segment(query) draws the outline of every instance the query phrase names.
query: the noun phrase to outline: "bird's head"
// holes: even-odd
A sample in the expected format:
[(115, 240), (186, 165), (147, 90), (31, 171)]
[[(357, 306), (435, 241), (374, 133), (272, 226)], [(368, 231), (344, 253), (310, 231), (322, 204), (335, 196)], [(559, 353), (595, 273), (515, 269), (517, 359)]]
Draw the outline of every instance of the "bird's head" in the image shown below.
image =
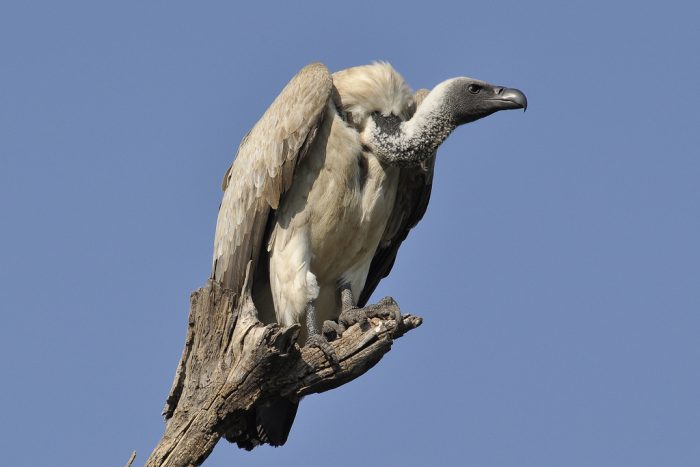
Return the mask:
[(419, 164), (434, 153), (440, 145), (456, 127), (488, 116), (500, 110), (527, 108), (527, 100), (524, 94), (516, 89), (493, 85), (486, 82), (465, 77), (460, 77), (445, 80), (430, 91), (422, 90), (415, 95), (416, 110), (411, 119), (402, 123), (397, 116), (385, 116), (377, 112), (371, 114), (374, 125), (369, 126), (368, 146), (372, 148), (375, 155), (387, 164), (400, 165), (410, 165)]
[(520, 90), (493, 85), (486, 82), (466, 77), (458, 77), (441, 83), (444, 109), (453, 120), (456, 125), (462, 125), (482, 118), (501, 110), (527, 108), (527, 98)]

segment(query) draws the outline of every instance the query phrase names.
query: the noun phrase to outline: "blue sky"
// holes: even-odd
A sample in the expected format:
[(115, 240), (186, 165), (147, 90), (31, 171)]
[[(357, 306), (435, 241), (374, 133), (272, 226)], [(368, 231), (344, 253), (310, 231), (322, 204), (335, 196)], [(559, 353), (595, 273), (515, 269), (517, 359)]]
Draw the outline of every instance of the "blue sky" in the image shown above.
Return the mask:
[(72, 466), (123, 465), (134, 448), (141, 464), (164, 431), (160, 413), (183, 345), (189, 294), (207, 280), (222, 177), (240, 140), (285, 83), (304, 64), (322, 60), (332, 71), (378, 59), (390, 61), (414, 88), (431, 87), (449, 77), (464, 75), (522, 89), (530, 99), (528, 112), (504, 112), (457, 130), (439, 151), (432, 201), (425, 219), (404, 244), (392, 274), (374, 296), (394, 295), (405, 311), (424, 315), (425, 325), (400, 340), (380, 364), (362, 378), (335, 391), (304, 399), (287, 446), (245, 453), (222, 441), (206, 466), (328, 465), (619, 466), (697, 465), (700, 461), (700, 245), (700, 207), (698, 9), (692, 2), (338, 2), (251, 2), (65, 2), (3, 2), (0, 10), (0, 280), (3, 420), (0, 431), (4, 463), (15, 466)]

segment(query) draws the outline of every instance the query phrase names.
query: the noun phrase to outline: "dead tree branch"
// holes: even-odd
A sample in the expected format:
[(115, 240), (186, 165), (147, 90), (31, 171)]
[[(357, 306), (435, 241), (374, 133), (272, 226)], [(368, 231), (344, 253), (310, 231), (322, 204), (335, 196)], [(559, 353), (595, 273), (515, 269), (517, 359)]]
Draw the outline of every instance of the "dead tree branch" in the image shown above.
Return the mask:
[(393, 299), (388, 298), (361, 310), (368, 317), (351, 326), (330, 343), (338, 359), (337, 365), (331, 365), (321, 350), (315, 347), (299, 348), (296, 342), (299, 327), (283, 328), (275, 324), (264, 325), (257, 320), (255, 309), (249, 297), (240, 299), (211, 280), (206, 285), (192, 294), (188, 327), (184, 350), (163, 413), (167, 420), (165, 433), (146, 463), (147, 467), (180, 467), (201, 465), (222, 436), (248, 450), (268, 441), (258, 427), (258, 416), (267, 406), (281, 400), (297, 403), (303, 396), (333, 389), (358, 377), (374, 366), (391, 347), (393, 340), (421, 325), (421, 317), (406, 315), (398, 326), (395, 318), (400, 311)]

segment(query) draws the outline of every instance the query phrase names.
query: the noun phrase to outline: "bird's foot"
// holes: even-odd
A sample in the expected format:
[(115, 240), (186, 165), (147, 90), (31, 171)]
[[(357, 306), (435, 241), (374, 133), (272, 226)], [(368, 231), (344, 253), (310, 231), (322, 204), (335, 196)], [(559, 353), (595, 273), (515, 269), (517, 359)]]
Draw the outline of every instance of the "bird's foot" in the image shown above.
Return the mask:
[(369, 317), (367, 314), (367, 310), (355, 307), (351, 307), (343, 310), (340, 315), (338, 319), (338, 324), (342, 334), (343, 331), (355, 324), (365, 322)]
[(335, 352), (327, 339), (321, 334), (313, 334), (308, 336), (304, 347), (315, 347), (319, 349), (324, 355), (326, 359), (332, 367), (339, 367), (339, 360)]
[(322, 334), (329, 343), (341, 337), (343, 330), (340, 325), (341, 324), (331, 320), (327, 320), (323, 322)]
[(395, 328), (392, 336), (396, 336), (403, 327), (403, 318), (400, 310), (397, 305), (392, 311), (391, 315), (392, 314), (396, 324), (395, 323)]
[(381, 304), (372, 306), (365, 308), (358, 308), (354, 307), (343, 311), (339, 316), (338, 323), (341, 332), (355, 324), (364, 322), (371, 318), (378, 318), (383, 320), (392, 319), (396, 322), (395, 334), (403, 325), (403, 319), (399, 308), (393, 304), (393, 306), (381, 306)]

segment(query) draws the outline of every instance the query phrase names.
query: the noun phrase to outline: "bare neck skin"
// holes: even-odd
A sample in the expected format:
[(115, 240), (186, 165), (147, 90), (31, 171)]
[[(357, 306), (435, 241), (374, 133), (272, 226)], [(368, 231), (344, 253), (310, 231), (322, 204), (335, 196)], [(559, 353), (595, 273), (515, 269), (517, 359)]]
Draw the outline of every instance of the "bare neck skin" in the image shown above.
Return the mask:
[(446, 96), (449, 82), (444, 82), (435, 87), (425, 99), (411, 119), (407, 121), (401, 121), (399, 117), (393, 115), (383, 116), (377, 113), (371, 114), (369, 123), (366, 130), (369, 134), (368, 142), (374, 153), (379, 159), (388, 164), (402, 166), (411, 166), (418, 165), (433, 154), (442, 143), (457, 126), (448, 106)]

